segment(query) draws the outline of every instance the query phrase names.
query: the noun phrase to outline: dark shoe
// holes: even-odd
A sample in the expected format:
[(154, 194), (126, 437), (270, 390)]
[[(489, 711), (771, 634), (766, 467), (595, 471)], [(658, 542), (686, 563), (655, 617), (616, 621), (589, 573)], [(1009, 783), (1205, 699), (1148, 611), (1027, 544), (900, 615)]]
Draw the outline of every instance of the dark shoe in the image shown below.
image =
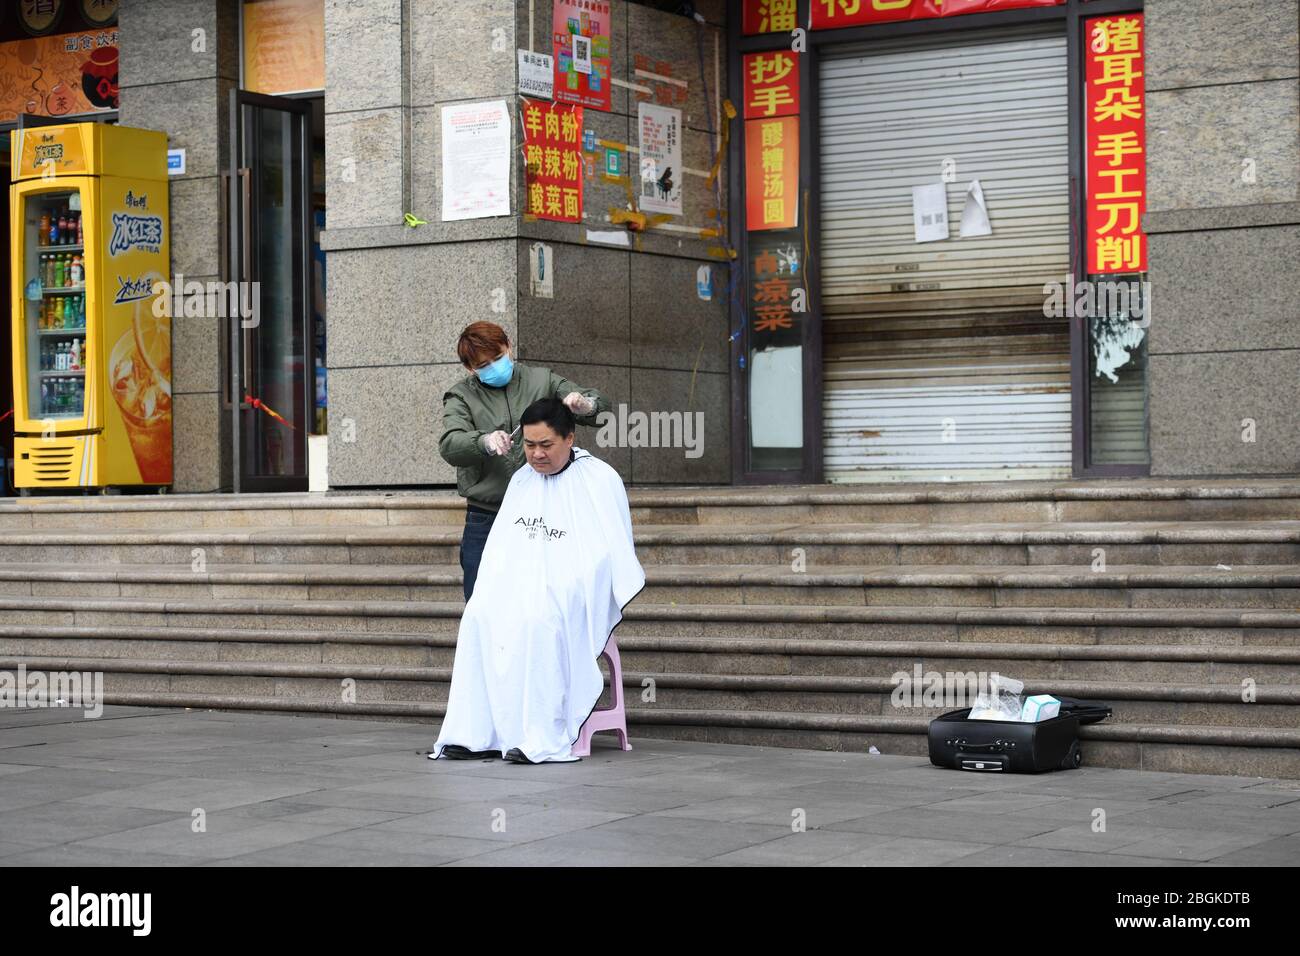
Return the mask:
[(511, 748), (505, 755), (505, 760), (516, 763), (525, 764), (534, 764), (519, 748)]
[(446, 745), (442, 751), (442, 756), (452, 759), (462, 760), (481, 759), (488, 759), (497, 756), (497, 751), (472, 751), (463, 746), (457, 745)]

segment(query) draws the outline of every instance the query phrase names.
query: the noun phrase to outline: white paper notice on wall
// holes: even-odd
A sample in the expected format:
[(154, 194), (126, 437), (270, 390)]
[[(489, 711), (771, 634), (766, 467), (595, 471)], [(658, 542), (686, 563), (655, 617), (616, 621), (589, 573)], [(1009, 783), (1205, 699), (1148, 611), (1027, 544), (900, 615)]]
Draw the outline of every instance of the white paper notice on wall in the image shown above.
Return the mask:
[(552, 246), (542, 243), (533, 243), (529, 250), (530, 262), (531, 294), (535, 297), (550, 299), (554, 299), (553, 256)]
[(913, 209), (915, 241), (919, 243), (943, 240), (949, 237), (946, 184), (938, 183), (913, 187)]
[(753, 447), (768, 448), (798, 448), (803, 446), (803, 405), (797, 398), (802, 395), (802, 346), (766, 348), (754, 353), (750, 377), (750, 407), (751, 441)]
[(964, 238), (992, 235), (991, 225), (980, 180), (975, 179), (968, 185), (958, 234)]
[(638, 103), (638, 127), (640, 166), (638, 205), (640, 211), (682, 216), (682, 115), (680, 110), (647, 103)]
[(518, 92), (523, 95), (544, 100), (553, 99), (553, 63), (551, 55), (524, 50), (518, 50)]
[(452, 105), (442, 107), (442, 222), (510, 215), (511, 128), (509, 114), (504, 100)]

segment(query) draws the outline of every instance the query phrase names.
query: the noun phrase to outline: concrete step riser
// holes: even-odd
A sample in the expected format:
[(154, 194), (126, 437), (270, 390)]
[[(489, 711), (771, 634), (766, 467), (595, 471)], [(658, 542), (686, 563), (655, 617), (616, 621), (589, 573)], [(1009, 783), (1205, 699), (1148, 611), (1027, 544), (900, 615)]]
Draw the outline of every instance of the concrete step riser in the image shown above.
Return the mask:
[(870, 523), (903, 523), (950, 524), (1012, 522), (1185, 521), (1300, 520), (1300, 498), (1249, 499), (1181, 499), (1158, 501), (1099, 499), (1081, 501), (887, 503), (739, 506), (699, 506), (694, 522), (679, 514), (677, 521), (661, 520), (652, 515), (633, 515), (634, 522), (739, 526), (780, 522), (831, 524)]
[[(617, 637), (624, 644), (630, 637), (657, 640), (667, 638), (750, 639), (787, 642), (820, 640), (959, 644), (968, 642), (989, 644), (1110, 645), (1205, 647), (1300, 647), (1300, 628), (1236, 627), (1156, 627), (1093, 625), (925, 623), (903, 622), (835, 623), (788, 621), (669, 621), (626, 619), (618, 626)], [(332, 616), (305, 614), (230, 614), (87, 611), (30, 611), (23, 609), (0, 609), (0, 624), (19, 629), (19, 637), (0, 636), (5, 647), (42, 638), (22, 633), (28, 627), (125, 628), (153, 627), (176, 630), (179, 644), (208, 640), (201, 635), (205, 629), (220, 628), (243, 631), (310, 629), (314, 635), (379, 633), (437, 637), (453, 642), (460, 623), (456, 617), (394, 617)], [(362, 646), (381, 654), (389, 646), (380, 640)]]
[[(445, 704), (450, 686), (447, 680), (393, 680), (333, 677), (291, 677), (107, 671), (102, 675), (105, 694), (185, 694), (283, 698), (344, 704), (395, 703)], [(930, 720), (949, 709), (968, 705), (959, 702), (940, 708), (894, 706), (889, 695), (870, 693), (818, 693), (779, 691), (742, 691), (682, 688), (659, 685), (652, 704), (641, 699), (641, 687), (626, 686), (629, 720), (650, 719), (656, 710), (696, 710), (706, 712), (740, 712), (857, 715)], [(1114, 712), (1107, 725), (1136, 724), (1293, 729), (1300, 714), (1300, 705), (1108, 700)]]
[(83, 564), (89, 566), (150, 564), (186, 569), (214, 565), (244, 565), (261, 570), (270, 570), (284, 564), (343, 566), (358, 564), (373, 565), (431, 565), (458, 569), (458, 545), (316, 544), (257, 544), (200, 542), (119, 544), (99, 543), (0, 544), (0, 564)]
[[(1081, 743), (1084, 766), (1186, 773), (1300, 779), (1300, 751), (1274, 748), (1095, 740), (1084, 737)], [(794, 729), (638, 722), (629, 724), (632, 737), (771, 747), (864, 753), (874, 746), (883, 754), (927, 757), (927, 738), (922, 734), (868, 733)], [(953, 771), (955, 786), (960, 786), (960, 771)]]
[[(634, 605), (753, 605), (866, 607), (1063, 608), (1119, 609), (1212, 608), (1288, 610), (1300, 607), (1300, 587), (1125, 587), (1121, 584), (1085, 587), (950, 586), (910, 585), (804, 585), (794, 577), (784, 584), (720, 584), (697, 586), (650, 582), (636, 599)], [(216, 583), (198, 579), (192, 581), (124, 582), (0, 580), (0, 596), (51, 598), (126, 598), (187, 600), (322, 601), (459, 602), (463, 596), (460, 584), (378, 584)]]
[[(668, 565), (710, 565), (793, 567), (798, 560), (809, 573), (851, 565), (928, 565), (1029, 567), (1053, 564), (1092, 570), (1100, 548), (1108, 565), (1177, 566), (1212, 568), (1222, 564), (1240, 570), (1259, 565), (1300, 564), (1300, 543), (1254, 543), (1250, 542), (1113, 544), (1103, 541), (1068, 544), (990, 544), (979, 542), (952, 544), (825, 544), (794, 540), (783, 543), (640, 544), (636, 552), (645, 567)], [(90, 566), (151, 564), (184, 569), (210, 565), (239, 565), (266, 571), (285, 564), (319, 565), (334, 568), (351, 565), (428, 566), (453, 570), (459, 567), (458, 545), (281, 544), (208, 543), (200, 541), (176, 543), (104, 544), (92, 543), (0, 544), (0, 564), (82, 564)]]
[(1060, 565), (1091, 569), (1098, 558), (1097, 549), (1104, 551), (1104, 560), (1111, 565), (1188, 566), (1212, 568), (1222, 563), (1235, 568), (1263, 565), (1300, 563), (1300, 543), (1270, 543), (1232, 542), (1205, 544), (1117, 544), (1102, 542), (1062, 545), (989, 544), (980, 542), (950, 544), (821, 544), (793, 541), (781, 543), (671, 544), (638, 545), (637, 551), (643, 565), (721, 565), (793, 567), (798, 560), (807, 571), (851, 565), (890, 565), (1023, 566)]
[[(1170, 661), (1166, 660), (1013, 658), (994, 655), (960, 657), (909, 655), (888, 656), (641, 650), (624, 643), (620, 651), (627, 673), (659, 674), (833, 677), (877, 680), (892, 688), (901, 681), (896, 675), (912, 675), (918, 663), (926, 674), (976, 675), (997, 672), (1031, 682), (1054, 681), (1222, 685), (1226, 692), (1237, 696), (1245, 681), (1267, 686), (1300, 684), (1300, 663), (1266, 661)], [(257, 663), (314, 666), (453, 667), (454, 647), (448, 642), (413, 645), (343, 643), (304, 643), (187, 641), (69, 638), (0, 638), (0, 655), (54, 659), (147, 660), (174, 663)]]
[[(630, 713), (650, 713), (656, 708), (701, 710), (714, 712), (733, 711), (839, 714), (932, 719), (949, 710), (970, 706), (970, 700), (936, 708), (916, 707), (895, 707), (889, 695), (881, 694), (785, 692), (781, 691), (739, 691), (664, 687), (657, 687), (655, 703), (642, 702), (638, 687), (627, 687), (627, 706)], [(1199, 702), (1179, 702), (1106, 699), (1113, 712), (1107, 724), (1144, 724), (1294, 729), (1300, 721), (1300, 705)]]
[[(739, 526), (785, 521), (824, 523), (955, 523), (1011, 521), (1056, 522), (1095, 521), (1300, 520), (1300, 498), (1175, 498), (1163, 500), (1120, 500), (1103, 497), (1080, 500), (975, 501), (860, 501), (841, 504), (831, 500), (797, 504), (738, 504), (726, 502), (640, 505), (634, 490), (631, 511), (634, 524), (718, 525)], [(421, 526), (456, 529), (464, 525), (463, 503), (455, 500), (445, 507), (372, 508), (347, 506), (345, 502), (330, 502), (327, 507), (253, 508), (232, 497), (228, 508), (186, 508), (171, 500), (165, 509), (150, 506), (127, 511), (134, 503), (122, 499), (110, 510), (55, 510), (41, 504), (0, 513), (0, 531), (151, 529), (245, 529), (334, 526), (349, 527)], [(861, 493), (859, 489), (839, 489), (828, 496)]]

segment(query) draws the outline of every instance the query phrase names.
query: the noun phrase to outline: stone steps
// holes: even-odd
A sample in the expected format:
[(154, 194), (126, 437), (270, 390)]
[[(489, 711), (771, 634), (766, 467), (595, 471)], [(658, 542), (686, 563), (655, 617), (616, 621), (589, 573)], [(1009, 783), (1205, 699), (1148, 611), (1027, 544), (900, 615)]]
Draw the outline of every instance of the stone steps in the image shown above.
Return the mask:
[[(1251, 522), (1223, 521), (1191, 524), (1183, 522), (1098, 522), (971, 524), (951, 526), (894, 525), (758, 524), (737, 527), (646, 525), (637, 527), (638, 554), (645, 565), (793, 566), (798, 560), (809, 570), (843, 566), (1072, 566), (1091, 569), (1101, 554), (1108, 565), (1145, 566), (1294, 565), (1300, 563), (1300, 521)], [(189, 568), (199, 561), (206, 565), (416, 566), (457, 567), (460, 526), (345, 527), (302, 526), (285, 528), (242, 529), (193, 527), (173, 530), (67, 529), (0, 532), (0, 566), (36, 564), (139, 564)]]
[[(0, 656), (0, 668), (33, 672), (102, 672), (107, 693), (187, 693), (214, 696), (286, 697), (320, 701), (341, 700), (345, 682), (355, 694), (355, 704), (446, 702), (452, 671), (450, 654), (435, 666), (386, 665), (355, 663), (207, 660), (160, 660), (156, 658)], [(820, 674), (744, 674), (635, 669), (650, 659), (630, 649), (623, 677), (630, 707), (639, 710), (722, 710), (931, 718), (954, 707), (969, 706), (969, 699), (924, 700), (922, 684), (912, 685), (915, 697), (898, 697), (899, 682), (886, 675), (896, 663), (882, 660), (878, 677)], [(1105, 700), (1114, 708), (1112, 723), (1128, 724), (1197, 725), (1293, 729), (1300, 692), (1293, 684), (1259, 683), (1249, 705), (1242, 702), (1240, 684), (1203, 684), (1176, 682), (1172, 675), (1160, 681), (1145, 681), (1136, 667), (1129, 680), (1103, 676), (1096, 680), (1063, 679), (1024, 673), (1026, 692)], [(1005, 671), (995, 660), (953, 665), (973, 669), (981, 663)], [(640, 695), (653, 685), (654, 703), (647, 703)]]
[[(1000, 672), (1025, 680), (1029, 690), (1108, 702), (1114, 718), (1085, 732), (1085, 761), (1099, 765), (1300, 778), (1300, 481), (1145, 481), (875, 487), (631, 489), (629, 495), (648, 586), (629, 607), (618, 632), (633, 735), (786, 746), (924, 753), (926, 720), (951, 706), (896, 707), (895, 687), (915, 676)], [(462, 603), (457, 555), (464, 503), (453, 495), (160, 496), (0, 501), (0, 669), (100, 670), (109, 703), (284, 711), (434, 722), (446, 700)], [(356, 703), (342, 700), (345, 680), (355, 681)], [(641, 699), (646, 680), (654, 686), (654, 702)], [(1242, 703), (1243, 682), (1255, 692), (1253, 703)], [(1100, 548), (1106, 568), (1092, 570)]]
[[(1085, 481), (901, 484), (885, 486), (801, 486), (750, 488), (629, 488), (629, 499), (635, 524), (694, 524), (732, 527), (752, 523), (922, 523), (926, 524), (1004, 522), (1300, 520), (1300, 481), (1281, 479), (1092, 479)], [(460, 526), (463, 522), (463, 500), (450, 492), (427, 493), (242, 495), (236, 500), (220, 495), (186, 495), (99, 497), (38, 497), (0, 500), (0, 532), (65, 528), (288, 527), (329, 523), (354, 527), (418, 525)]]
[[(928, 565), (846, 566), (802, 572), (785, 567), (714, 565), (650, 565), (637, 603), (681, 605), (818, 604), (852, 606), (926, 606), (1142, 608), (1221, 607), (1272, 609), (1300, 607), (1300, 565), (1261, 565), (1224, 569), (1195, 566), (1109, 565), (1104, 572), (1074, 565), (1041, 565), (1024, 567)], [(64, 597), (197, 600), (247, 600), (289, 604), (296, 602), (451, 602), (461, 595), (461, 571), (449, 566), (365, 565), (206, 565), (203, 571), (171, 565), (0, 565), (0, 596), (16, 599)], [(0, 603), (0, 622), (8, 611)]]

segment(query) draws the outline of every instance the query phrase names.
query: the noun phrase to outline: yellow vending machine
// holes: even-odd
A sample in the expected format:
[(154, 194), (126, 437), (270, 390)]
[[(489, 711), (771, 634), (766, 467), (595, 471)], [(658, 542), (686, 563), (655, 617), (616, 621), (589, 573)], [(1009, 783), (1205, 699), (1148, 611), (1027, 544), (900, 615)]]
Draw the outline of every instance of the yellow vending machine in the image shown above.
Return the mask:
[(20, 489), (168, 486), (172, 481), (171, 339), (169, 289), (167, 138), (165, 133), (96, 123), (75, 123), (12, 131), (11, 220), (15, 486)]

